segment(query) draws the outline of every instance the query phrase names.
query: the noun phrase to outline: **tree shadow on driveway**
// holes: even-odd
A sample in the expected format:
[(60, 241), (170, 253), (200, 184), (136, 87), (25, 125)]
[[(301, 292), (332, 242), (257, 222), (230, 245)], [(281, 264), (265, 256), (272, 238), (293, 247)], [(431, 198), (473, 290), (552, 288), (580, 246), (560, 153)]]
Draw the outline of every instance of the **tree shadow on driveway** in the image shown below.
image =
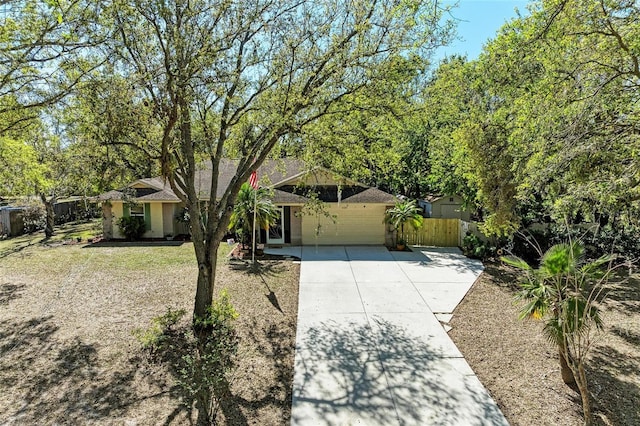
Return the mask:
[(357, 322), (324, 321), (307, 329), (300, 342), (296, 359), (292, 416), (292, 424), (348, 424), (355, 423), (383, 425), (425, 424), (506, 425), (506, 421), (494, 402), (462, 358), (443, 358), (424, 340), (411, 336), (404, 328), (385, 320), (377, 319), (375, 327)]

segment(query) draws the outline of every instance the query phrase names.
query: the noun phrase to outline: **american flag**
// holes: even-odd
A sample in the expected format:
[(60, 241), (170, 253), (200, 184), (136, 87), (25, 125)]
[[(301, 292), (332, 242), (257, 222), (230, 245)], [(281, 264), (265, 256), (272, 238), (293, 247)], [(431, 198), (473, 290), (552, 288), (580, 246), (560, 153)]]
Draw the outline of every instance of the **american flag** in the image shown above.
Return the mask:
[(257, 170), (254, 170), (251, 175), (249, 179), (249, 183), (253, 188), (257, 190), (258, 188), (258, 181)]

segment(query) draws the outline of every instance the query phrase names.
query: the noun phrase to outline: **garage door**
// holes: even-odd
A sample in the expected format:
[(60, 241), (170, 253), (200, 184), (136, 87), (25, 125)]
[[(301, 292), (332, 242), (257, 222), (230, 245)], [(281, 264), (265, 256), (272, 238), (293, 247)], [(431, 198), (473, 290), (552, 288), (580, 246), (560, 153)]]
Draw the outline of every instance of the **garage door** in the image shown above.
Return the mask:
[[(384, 244), (385, 240), (385, 226), (383, 222), (385, 210), (385, 205), (343, 204), (339, 206), (331, 205), (327, 207), (327, 211), (336, 217), (335, 224), (329, 219), (321, 215), (319, 219), (315, 216), (308, 215), (302, 216), (302, 243), (306, 245), (312, 245), (316, 244), (325, 245)], [(316, 239), (316, 229), (320, 223), (319, 234)]]

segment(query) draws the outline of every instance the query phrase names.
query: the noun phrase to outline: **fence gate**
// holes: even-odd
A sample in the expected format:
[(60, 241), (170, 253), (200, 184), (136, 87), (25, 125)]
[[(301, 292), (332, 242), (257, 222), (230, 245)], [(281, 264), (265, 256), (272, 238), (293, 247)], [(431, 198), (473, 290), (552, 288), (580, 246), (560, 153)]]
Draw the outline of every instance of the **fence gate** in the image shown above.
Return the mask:
[(413, 245), (438, 246), (441, 247), (456, 247), (459, 245), (460, 233), (460, 219), (455, 219), (424, 218), (422, 228), (416, 231), (412, 230), (405, 232), (404, 238), (408, 244)]

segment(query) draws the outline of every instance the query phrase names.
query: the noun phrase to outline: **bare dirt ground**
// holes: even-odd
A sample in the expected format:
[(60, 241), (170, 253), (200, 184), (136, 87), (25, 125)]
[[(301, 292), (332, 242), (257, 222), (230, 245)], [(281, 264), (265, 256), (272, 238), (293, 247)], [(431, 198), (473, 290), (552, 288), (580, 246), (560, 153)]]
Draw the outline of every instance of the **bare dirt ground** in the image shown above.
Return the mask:
[[(484, 264), (486, 269), (454, 313), (450, 335), (482, 382), (492, 395), (511, 424), (515, 426), (522, 425), (582, 425), (581, 401), (578, 391), (564, 384), (561, 379), (557, 351), (543, 336), (541, 322), (518, 320), (513, 298), (519, 278), (513, 271), (497, 263)], [(600, 425), (631, 426), (640, 424), (640, 274), (635, 274), (620, 282), (609, 284), (609, 293), (603, 307), (605, 325), (604, 330), (597, 338), (588, 367), (588, 377), (596, 423)]]
[[(191, 314), (195, 290), (196, 268), (192, 244), (180, 242), (129, 243), (63, 244), (61, 240), (42, 244), (38, 241), (16, 240), (0, 241), (0, 425), (56, 424), (145, 425), (168, 424), (189, 424), (195, 417), (182, 404), (172, 376), (166, 367), (146, 361), (139, 343), (131, 334), (134, 329), (148, 327), (152, 318), (165, 313), (168, 307), (184, 309)], [(231, 386), (232, 398), (224, 404), (222, 416), (239, 425), (281, 425), (289, 422), (297, 308), (299, 265), (291, 261), (264, 260), (259, 274), (232, 269), (225, 259), (230, 248), (222, 245), (219, 263), (217, 289), (227, 288), (240, 315), (236, 323), (241, 340), (240, 364)]]

